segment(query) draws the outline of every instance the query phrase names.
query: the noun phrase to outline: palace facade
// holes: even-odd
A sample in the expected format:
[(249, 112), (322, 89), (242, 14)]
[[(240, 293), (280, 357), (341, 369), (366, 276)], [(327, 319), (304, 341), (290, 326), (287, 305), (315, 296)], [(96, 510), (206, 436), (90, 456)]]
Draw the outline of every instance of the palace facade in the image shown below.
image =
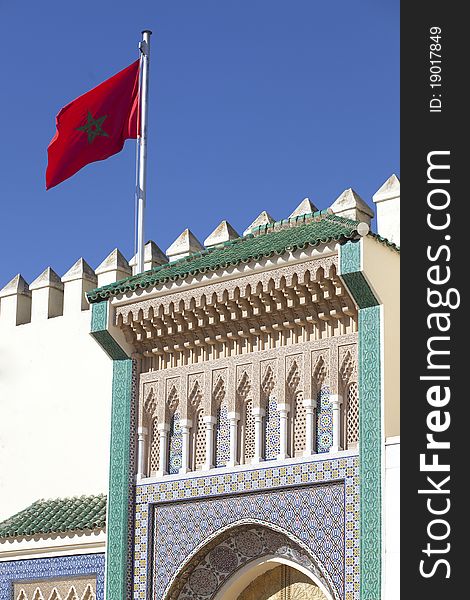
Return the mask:
[[(349, 188), (328, 209), (318, 210), (307, 198), (286, 218), (277, 222), (265, 211), (240, 235), (224, 220), (201, 244), (187, 228), (164, 255), (152, 241), (146, 245), (146, 272), (137, 274), (117, 249), (94, 272), (82, 258), (61, 278), (48, 268), (30, 286), (19, 275), (0, 292), (0, 352), (9, 351), (11, 373), (0, 390), (20, 406), (8, 426), (1, 426), (8, 461), (2, 494), (18, 489), (0, 526), (0, 599), (28, 600), (103, 599), (206, 600), (239, 599), (397, 600), (398, 590), (399, 370), (399, 181), (394, 175), (374, 194), (378, 233), (371, 232), (372, 208)], [(36, 470), (29, 481), (14, 465), (26, 446)], [(12, 433), (12, 426), (31, 432), (28, 441)], [(59, 427), (59, 440), (52, 441), (44, 434)]]

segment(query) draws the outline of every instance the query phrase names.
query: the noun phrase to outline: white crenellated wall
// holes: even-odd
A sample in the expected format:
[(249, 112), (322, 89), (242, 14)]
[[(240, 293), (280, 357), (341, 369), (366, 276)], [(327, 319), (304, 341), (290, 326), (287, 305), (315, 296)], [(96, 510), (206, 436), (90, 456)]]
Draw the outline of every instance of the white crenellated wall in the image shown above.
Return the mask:
[(83, 294), (96, 286), (106, 270), (107, 284), (132, 271), (118, 251), (114, 251), (104, 262), (106, 267), (97, 273), (81, 258), (61, 278), (49, 267), (29, 286), (21, 276), (16, 277), (0, 291), (0, 522), (39, 499), (107, 492), (110, 432), (112, 362), (90, 335), (91, 310)]
[[(84, 294), (94, 288), (112, 283), (132, 274), (132, 267), (116, 247), (94, 271), (82, 257), (61, 277), (49, 266), (30, 285), (19, 274), (0, 290), (0, 522), (39, 499), (107, 493), (108, 481), (112, 379), (112, 361), (90, 335), (91, 310)], [(145, 246), (145, 270), (167, 261), (166, 257), (154, 242), (150, 241)]]

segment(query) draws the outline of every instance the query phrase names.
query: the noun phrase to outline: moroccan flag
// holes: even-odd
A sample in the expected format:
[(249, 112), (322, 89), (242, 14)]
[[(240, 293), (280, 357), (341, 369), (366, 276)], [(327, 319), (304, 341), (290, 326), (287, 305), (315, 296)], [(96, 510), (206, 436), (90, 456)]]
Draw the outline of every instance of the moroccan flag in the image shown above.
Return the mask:
[(46, 174), (46, 189), (53, 187), (73, 175), (83, 167), (92, 162), (106, 159), (122, 150), (125, 139), (137, 138), (138, 116), (139, 59), (126, 68), (83, 95), (77, 98), (61, 109), (56, 118), (56, 132), (48, 147), (48, 162)]

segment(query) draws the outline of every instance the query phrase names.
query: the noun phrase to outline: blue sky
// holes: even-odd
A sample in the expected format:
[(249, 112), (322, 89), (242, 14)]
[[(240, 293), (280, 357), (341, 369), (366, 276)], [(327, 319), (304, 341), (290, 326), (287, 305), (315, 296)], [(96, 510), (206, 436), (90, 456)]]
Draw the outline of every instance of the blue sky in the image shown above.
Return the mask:
[(0, 289), (19, 271), (29, 283), (50, 265), (61, 277), (81, 255), (94, 269), (116, 246), (130, 259), (134, 248), (135, 143), (129, 140), (121, 154), (83, 168), (78, 174), (46, 193), (44, 181), (48, 144), (55, 131), (55, 116), (61, 107), (135, 60), (142, 28), (153, 30), (149, 117), (149, 172), (147, 194), (146, 238), (155, 240), (164, 251), (187, 226), (202, 241), (225, 218), (241, 233), (263, 209), (277, 219), (285, 218), (307, 196), (320, 208), (327, 208), (343, 190), (351, 186), (370, 204), (373, 193), (393, 172), (399, 173), (399, 0), (373, 0), (322, 2), (315, 0), (142, 0), (138, 3), (82, 0), (75, 3), (52, 0), (22, 3), (0, 0), (0, 54), (3, 58), (0, 97), (3, 142), (0, 147), (1, 196)]

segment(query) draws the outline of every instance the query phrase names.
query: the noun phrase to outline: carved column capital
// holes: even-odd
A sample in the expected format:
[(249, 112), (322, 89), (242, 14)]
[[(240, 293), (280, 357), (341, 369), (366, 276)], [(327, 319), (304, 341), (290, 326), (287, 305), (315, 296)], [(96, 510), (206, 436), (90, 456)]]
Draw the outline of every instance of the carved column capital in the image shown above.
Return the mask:
[(213, 425), (215, 425), (217, 421), (217, 419), (215, 416), (205, 415), (207, 416), (203, 416), (203, 421), (206, 425), (206, 428), (208, 424)]
[(313, 410), (317, 408), (317, 400), (313, 398), (304, 398), (302, 401), (303, 406), (308, 410), (311, 409)]
[(343, 402), (343, 399), (341, 395), (337, 394), (330, 394), (329, 399), (333, 410), (338, 410)]

